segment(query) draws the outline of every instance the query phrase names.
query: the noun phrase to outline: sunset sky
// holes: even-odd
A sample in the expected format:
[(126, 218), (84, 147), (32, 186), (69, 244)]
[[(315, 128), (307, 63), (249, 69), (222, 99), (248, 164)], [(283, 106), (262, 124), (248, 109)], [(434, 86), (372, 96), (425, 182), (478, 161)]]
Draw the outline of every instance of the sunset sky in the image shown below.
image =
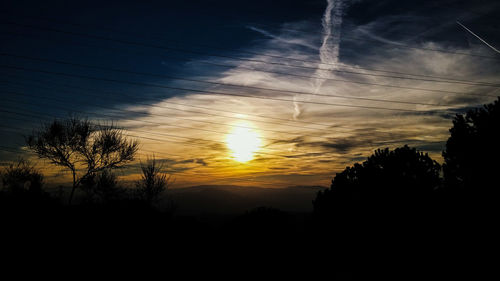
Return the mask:
[(426, 152), (439, 162), (455, 114), (492, 101), (499, 95), (500, 45), (500, 1), (303, 0), (203, 1), (185, 0), (181, 1), (77, 1), (3, 1), (0, 5), (0, 30), (2, 41), (0, 48), (0, 165), (6, 165), (22, 154), (40, 164), (49, 182), (64, 182), (70, 179), (68, 174), (26, 152), (23, 136), (44, 122), (74, 114), (123, 128), (128, 136), (141, 141), (137, 161), (117, 172), (124, 181), (136, 179), (139, 172), (137, 164), (153, 155), (162, 160), (175, 179), (177, 187), (206, 184), (228, 184), (276, 187), (299, 185), (328, 185), (335, 174), (353, 163), (362, 161), (377, 148), (393, 148), (407, 144)]

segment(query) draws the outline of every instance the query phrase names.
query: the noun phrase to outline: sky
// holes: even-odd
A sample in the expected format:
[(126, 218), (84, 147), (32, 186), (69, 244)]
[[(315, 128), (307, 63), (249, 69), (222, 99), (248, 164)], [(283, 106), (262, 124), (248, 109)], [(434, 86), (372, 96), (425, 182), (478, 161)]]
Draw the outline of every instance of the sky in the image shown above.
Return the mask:
[(2, 42), (0, 46), (0, 165), (5, 165), (21, 156), (31, 159), (42, 167), (48, 181), (64, 182), (69, 180), (68, 174), (28, 153), (22, 137), (44, 122), (74, 114), (87, 117), (96, 122), (118, 125), (130, 138), (141, 141), (137, 161), (117, 172), (125, 182), (138, 178), (138, 164), (154, 154), (173, 176), (177, 187), (206, 184), (230, 184), (275, 187), (298, 185), (328, 185), (335, 174), (353, 163), (362, 161), (377, 148), (394, 148), (407, 144), (427, 153), (439, 162), (455, 114), (493, 101), (499, 95), (500, 37), (499, 2), (493, 1), (305, 0), (300, 1), (186, 1), (18, 1), (2, 1), (0, 27)]

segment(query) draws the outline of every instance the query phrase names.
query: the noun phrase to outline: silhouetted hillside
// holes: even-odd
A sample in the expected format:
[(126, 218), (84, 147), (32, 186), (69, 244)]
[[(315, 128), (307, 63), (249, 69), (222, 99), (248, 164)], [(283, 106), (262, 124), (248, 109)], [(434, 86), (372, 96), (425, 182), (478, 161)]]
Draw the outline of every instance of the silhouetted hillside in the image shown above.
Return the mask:
[(318, 191), (326, 189), (325, 187), (315, 186), (296, 186), (284, 188), (266, 188), (247, 186), (225, 185), (202, 185), (183, 188), (173, 189), (169, 190), (167, 196), (174, 200), (179, 207), (177, 211), (178, 214), (189, 215), (203, 214), (208, 215), (235, 215), (243, 213), (248, 210), (263, 206), (276, 208), (286, 212), (299, 213), (312, 212), (312, 201), (315, 197)]

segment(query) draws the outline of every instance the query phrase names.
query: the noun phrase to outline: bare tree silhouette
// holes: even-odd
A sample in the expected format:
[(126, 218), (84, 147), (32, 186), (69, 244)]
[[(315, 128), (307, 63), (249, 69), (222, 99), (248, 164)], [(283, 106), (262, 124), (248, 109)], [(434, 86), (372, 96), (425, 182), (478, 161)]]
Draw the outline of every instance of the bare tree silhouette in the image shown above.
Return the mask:
[[(133, 160), (138, 148), (138, 142), (134, 140), (129, 140), (123, 135), (123, 131), (113, 126), (103, 126), (91, 123), (88, 119), (83, 119), (76, 117), (71, 117), (63, 120), (55, 120), (50, 123), (46, 123), (38, 130), (34, 130), (32, 134), (26, 137), (26, 142), (29, 148), (35, 152), (41, 158), (47, 159), (53, 164), (64, 167), (71, 171), (73, 180), (73, 185), (69, 200), (70, 204), (73, 198), (75, 189), (81, 185), (82, 181), (89, 178), (102, 171), (120, 167), (124, 164)], [(82, 170), (81, 174), (78, 172)]]

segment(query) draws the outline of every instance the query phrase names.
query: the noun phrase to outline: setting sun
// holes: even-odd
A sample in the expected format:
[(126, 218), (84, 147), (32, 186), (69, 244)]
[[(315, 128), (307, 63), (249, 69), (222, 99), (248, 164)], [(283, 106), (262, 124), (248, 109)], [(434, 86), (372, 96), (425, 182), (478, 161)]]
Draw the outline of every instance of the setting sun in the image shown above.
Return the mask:
[(242, 127), (235, 127), (232, 131), (227, 137), (226, 141), (227, 145), (231, 151), (233, 156), (236, 161), (241, 162), (246, 162), (252, 159), (255, 152), (259, 149), (261, 142), (259, 135), (257, 132), (249, 127), (248, 124), (238, 124)]

